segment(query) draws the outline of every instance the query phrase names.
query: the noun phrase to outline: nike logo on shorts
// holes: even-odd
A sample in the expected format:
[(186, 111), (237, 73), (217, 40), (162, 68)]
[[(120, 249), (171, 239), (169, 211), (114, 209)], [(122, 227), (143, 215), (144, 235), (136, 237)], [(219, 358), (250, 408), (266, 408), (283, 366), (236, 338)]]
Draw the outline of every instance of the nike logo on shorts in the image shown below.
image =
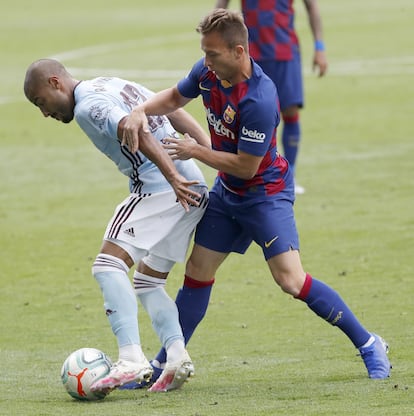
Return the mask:
[(275, 236), (275, 237), (268, 241), (264, 241), (266, 242), (264, 244), (265, 248), (269, 248), (279, 237), (280, 236)]

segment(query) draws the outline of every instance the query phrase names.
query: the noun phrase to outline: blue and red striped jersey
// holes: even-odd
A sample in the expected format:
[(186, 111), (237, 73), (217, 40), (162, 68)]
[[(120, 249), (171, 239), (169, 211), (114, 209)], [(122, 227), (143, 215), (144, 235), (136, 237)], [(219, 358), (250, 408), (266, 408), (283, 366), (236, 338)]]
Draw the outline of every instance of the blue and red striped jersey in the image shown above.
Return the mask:
[(298, 38), (294, 26), (294, 15), (293, 0), (242, 0), (241, 2), (244, 19), (249, 32), (249, 46), (250, 54), (256, 61), (273, 60), (281, 60), (283, 61), (292, 59), (292, 48), (298, 45)]
[(207, 121), (214, 150), (236, 153), (240, 151), (257, 156), (264, 156), (256, 174), (252, 179), (246, 180), (233, 176), (221, 171), (217, 172), (219, 177), (226, 188), (240, 195), (258, 196), (276, 194), (285, 188), (284, 177), (288, 169), (288, 163), (277, 151), (276, 133), (280, 118), (277, 91), (272, 80), (265, 75), (261, 68), (252, 60), (252, 76), (248, 79), (233, 86), (221, 82), (204, 64), (204, 59), (200, 59), (193, 67), (189, 74), (178, 83), (179, 93), (188, 98), (195, 98), (201, 94), (206, 112)]

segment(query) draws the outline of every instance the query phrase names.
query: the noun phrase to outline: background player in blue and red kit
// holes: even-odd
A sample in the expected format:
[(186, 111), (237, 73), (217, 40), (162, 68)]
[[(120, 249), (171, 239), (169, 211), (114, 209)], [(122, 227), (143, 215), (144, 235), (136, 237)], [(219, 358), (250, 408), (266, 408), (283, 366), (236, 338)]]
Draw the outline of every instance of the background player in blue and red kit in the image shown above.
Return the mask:
[[(336, 291), (304, 271), (300, 260), (298, 236), (293, 211), (294, 191), (292, 170), (286, 160), (276, 150), (276, 129), (279, 122), (278, 99), (275, 85), (249, 57), (247, 29), (240, 13), (217, 8), (203, 19), (197, 29), (201, 36), (201, 48), (206, 56), (194, 65), (188, 76), (173, 87), (158, 93), (133, 109), (125, 124), (124, 140), (132, 150), (140, 140), (139, 135), (148, 130), (147, 115), (167, 114), (185, 105), (197, 96), (202, 95), (212, 142), (211, 149), (187, 135), (182, 139), (171, 139), (165, 146), (173, 158), (186, 159), (193, 157), (220, 171), (210, 192), (209, 204), (203, 217), (197, 226), (193, 250), (186, 264), (185, 279), (176, 299), (184, 336), (187, 342), (206, 311), (214, 277), (220, 265), (231, 252), (244, 253), (253, 240), (260, 246), (273, 278), (283, 291), (306, 303), (314, 313), (343, 331), (359, 350), (371, 378), (387, 378), (390, 373), (390, 364), (387, 355), (387, 346), (380, 336), (367, 332)], [(165, 360), (162, 350), (152, 363), (156, 368)]]
[[(303, 79), (302, 74), (301, 55), (297, 33), (295, 29), (295, 11), (293, 5), (293, 0), (241, 0), (241, 8), (249, 34), (249, 49), (251, 57), (261, 66), (264, 71), (276, 84), (280, 101), (283, 125), (281, 138), (283, 146), (284, 154), (294, 171), (296, 164), (301, 134), (301, 128), (299, 116), (299, 110), (304, 104)], [(319, 68), (319, 76), (323, 76), (327, 70), (327, 62), (323, 40), (322, 23), (317, 0), (303, 0), (308, 17), (314, 43), (313, 69)], [(216, 8), (227, 8), (230, 0), (217, 0)], [(294, 191), (298, 194), (304, 193), (305, 189), (296, 183)]]

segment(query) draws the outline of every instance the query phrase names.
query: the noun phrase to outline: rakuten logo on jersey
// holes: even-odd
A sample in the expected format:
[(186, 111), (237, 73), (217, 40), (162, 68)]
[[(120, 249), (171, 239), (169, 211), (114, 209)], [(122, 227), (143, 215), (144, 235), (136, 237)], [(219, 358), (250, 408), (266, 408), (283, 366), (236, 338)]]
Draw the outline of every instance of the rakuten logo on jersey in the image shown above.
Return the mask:
[(209, 125), (212, 126), (216, 134), (220, 136), (224, 136), (233, 140), (235, 139), (235, 134), (229, 129), (224, 126), (221, 120), (222, 119), (217, 119), (213, 113), (212, 114), (209, 108), (206, 112), (207, 116), (207, 120)]
[(266, 135), (263, 133), (256, 130), (248, 130), (244, 125), (242, 128), (241, 135), (242, 133), (241, 140), (251, 141), (254, 142), (263, 143), (265, 139)]

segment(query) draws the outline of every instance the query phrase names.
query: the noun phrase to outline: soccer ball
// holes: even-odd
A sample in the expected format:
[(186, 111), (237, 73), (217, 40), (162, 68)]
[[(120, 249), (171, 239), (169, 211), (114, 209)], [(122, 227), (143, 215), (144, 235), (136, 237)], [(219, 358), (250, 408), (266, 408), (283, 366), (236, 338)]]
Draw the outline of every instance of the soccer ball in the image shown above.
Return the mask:
[(63, 364), (61, 371), (61, 380), (69, 395), (76, 399), (81, 400), (91, 401), (103, 399), (108, 394), (101, 392), (92, 392), (89, 387), (96, 381), (107, 375), (111, 369), (112, 363), (111, 359), (103, 352), (94, 348), (82, 348), (73, 352), (68, 356)]

